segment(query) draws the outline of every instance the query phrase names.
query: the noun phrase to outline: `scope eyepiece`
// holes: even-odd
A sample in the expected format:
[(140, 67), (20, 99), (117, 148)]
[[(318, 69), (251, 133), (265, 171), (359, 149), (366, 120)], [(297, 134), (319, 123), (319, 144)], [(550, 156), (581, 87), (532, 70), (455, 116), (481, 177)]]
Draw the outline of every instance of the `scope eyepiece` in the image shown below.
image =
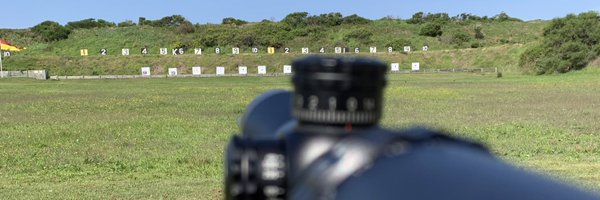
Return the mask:
[(382, 111), (382, 102), (383, 90), (386, 84), (385, 72), (386, 64), (373, 59), (344, 57), (325, 57), (311, 56), (294, 61), (292, 65), (294, 73), (292, 80), (294, 85), (293, 114), (300, 123), (304, 123), (334, 126), (353, 125), (365, 126), (376, 125), (381, 117)]

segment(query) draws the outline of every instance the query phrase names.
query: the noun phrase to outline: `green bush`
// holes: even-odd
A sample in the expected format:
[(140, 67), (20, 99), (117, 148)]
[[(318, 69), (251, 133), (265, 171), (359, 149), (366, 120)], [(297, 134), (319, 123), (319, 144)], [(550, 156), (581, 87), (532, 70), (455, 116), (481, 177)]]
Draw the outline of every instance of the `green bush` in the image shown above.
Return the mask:
[(222, 24), (229, 25), (243, 25), (249, 23), (246, 21), (230, 17), (226, 18), (225, 17), (222, 21)]
[(115, 23), (106, 21), (102, 19), (98, 19), (88, 18), (90, 19), (86, 19), (78, 21), (68, 22), (65, 27), (71, 29), (88, 29), (95, 28), (112, 27), (116, 27)]
[(570, 14), (564, 18), (559, 18), (552, 20), (551, 24), (544, 30), (542, 41), (538, 44), (531, 47), (522, 54), (519, 62), (521, 67), (528, 72), (532, 72), (536, 74), (563, 73), (584, 68), (591, 61), (597, 57), (600, 53), (600, 16), (595, 12), (588, 12), (577, 15)]
[(347, 16), (342, 19), (342, 24), (348, 24), (355, 25), (368, 24), (372, 21), (371, 20), (361, 17), (355, 14), (352, 15), (348, 16)]
[(471, 37), (467, 32), (460, 30), (453, 33), (452, 34), (450, 38), (450, 43), (459, 46), (463, 46), (463, 44), (468, 43), (471, 39)]
[(443, 34), (442, 28), (442, 24), (438, 22), (430, 22), (423, 24), (420, 30), (419, 35), (427, 36), (431, 37), (435, 37), (440, 36)]
[(32, 31), (39, 35), (46, 41), (56, 41), (68, 38), (68, 37), (70, 33), (69, 29), (68, 29), (56, 22), (50, 21), (45, 21), (33, 27), (32, 26)]

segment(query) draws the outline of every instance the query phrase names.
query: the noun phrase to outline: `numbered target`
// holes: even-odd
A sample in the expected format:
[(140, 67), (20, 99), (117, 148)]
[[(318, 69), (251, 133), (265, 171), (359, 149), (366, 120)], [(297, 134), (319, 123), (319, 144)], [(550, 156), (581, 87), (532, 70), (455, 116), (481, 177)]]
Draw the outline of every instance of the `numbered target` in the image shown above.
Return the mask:
[(412, 70), (415, 71), (419, 71), (420, 69), (420, 63), (418, 62), (413, 62), (412, 65)]
[(160, 48), (159, 52), (161, 56), (162, 55), (167, 55), (168, 53), (168, 49), (166, 48)]
[(175, 48), (177, 49), (172, 49), (172, 54), (175, 55), (180, 55), (184, 54), (184, 49), (182, 48)]
[(284, 48), (284, 53), (287, 53), (285, 54), (290, 53), (290, 48)]
[(194, 50), (194, 54), (197, 55), (201, 55), (202, 53), (202, 49), (200, 48), (195, 48)]
[(232, 54), (236, 55), (239, 54), (240, 54), (240, 49), (238, 47), (234, 47), (233, 49), (232, 47)]
[(275, 52), (275, 48), (273, 47), (268, 47), (268, 51), (267, 49), (268, 54), (274, 54)]
[(239, 66), (238, 69), (239, 74), (242, 75), (246, 75), (247, 73), (247, 67), (245, 66)]
[(290, 65), (284, 65), (283, 68), (283, 73), (286, 74), (291, 74), (292, 72), (292, 66)]
[(399, 68), (400, 64), (398, 63), (391, 63), (391, 71), (394, 72), (398, 72), (399, 70)]
[(225, 68), (221, 66), (217, 66), (219, 67), (216, 67), (216, 75), (224, 75), (225, 73)]
[(320, 53), (325, 53), (325, 48), (323, 47), (322, 46), (319, 50)]
[(301, 53), (304, 54), (309, 54), (309, 48), (307, 48), (305, 47), (301, 49)]
[(104, 48), (100, 50), (100, 55), (104, 56), (108, 55), (108, 53), (107, 49)]
[(411, 47), (409, 46), (404, 46), (404, 52), (410, 52), (411, 51)]
[(429, 50), (429, 46), (426, 45), (422, 47), (423, 52), (424, 51), (428, 51)]
[(336, 54), (341, 54), (343, 49), (340, 47), (336, 47), (335, 46), (334, 51)]
[(140, 49), (141, 53), (141, 54), (146, 55), (148, 54), (148, 49), (146, 48), (142, 48)]
[(266, 74), (266, 66), (258, 66), (258, 74)]
[(201, 75), (201, 67), (199, 66), (195, 66), (197, 67), (192, 67), (192, 74), (195, 75)]
[(168, 69), (169, 75), (170, 76), (176, 76), (178, 75), (178, 71), (177, 68), (170, 68)]
[(358, 54), (360, 53), (360, 48), (355, 48), (354, 51), (357, 55)]
[(80, 51), (80, 55), (83, 56), (88, 56), (88, 49), (81, 49)]
[(150, 68), (151, 67), (142, 67), (141, 70), (141, 75), (144, 76), (149, 76), (151, 75)]
[(4, 57), (10, 57), (11, 56), (11, 52), (9, 51), (5, 51), (4, 53)]
[(221, 48), (215, 48), (215, 52), (216, 54), (220, 54), (221, 52)]
[(393, 47), (388, 47), (388, 53), (393, 53)]
[(369, 50), (370, 48), (370, 53), (377, 53), (377, 47), (370, 47)]
[(128, 56), (129, 54), (129, 49), (128, 48), (124, 48), (123, 50), (122, 48), (122, 55), (124, 56)]
[(252, 48), (252, 53), (256, 53), (255, 54), (259, 52), (259, 49), (255, 47)]

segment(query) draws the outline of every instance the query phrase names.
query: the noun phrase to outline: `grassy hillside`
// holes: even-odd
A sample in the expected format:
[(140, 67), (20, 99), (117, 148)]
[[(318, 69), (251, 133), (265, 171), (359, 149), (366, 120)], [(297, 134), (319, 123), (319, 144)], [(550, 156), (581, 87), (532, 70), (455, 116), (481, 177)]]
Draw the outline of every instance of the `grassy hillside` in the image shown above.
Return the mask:
[[(291, 33), (299, 30), (293, 29), (283, 40), (275, 55), (266, 54), (266, 46), (242, 44), (246, 40), (257, 39), (256, 35), (270, 28), (281, 28), (279, 23), (269, 22), (254, 23), (239, 26), (229, 25), (196, 25), (193, 33), (178, 33), (177, 29), (145, 26), (119, 27), (86, 29), (75, 29), (66, 40), (50, 43), (46, 43), (33, 37), (30, 30), (1, 30), (0, 34), (17, 45), (29, 47), (26, 51), (19, 52), (4, 61), (6, 70), (48, 69), (51, 75), (139, 74), (139, 67), (152, 66), (157, 74), (166, 71), (166, 67), (179, 67), (184, 73), (188, 73), (192, 66), (206, 66), (204, 73), (212, 73), (215, 66), (226, 66), (228, 72), (233, 73), (238, 65), (254, 66), (259, 65), (271, 66), (269, 71), (281, 71), (273, 67), (280, 67), (284, 64), (289, 64), (292, 59), (300, 56), (301, 47), (310, 47), (312, 53), (316, 53), (320, 47), (325, 47), (328, 53), (332, 53), (335, 46), (357, 47), (361, 48), (361, 56), (375, 56), (389, 62), (401, 62), (407, 69), (411, 62), (422, 62), (422, 68), (451, 68), (493, 66), (505, 71), (518, 72), (516, 65), (522, 46), (537, 41), (546, 22), (479, 22), (449, 23), (443, 27), (443, 35), (436, 37), (418, 35), (422, 25), (410, 24), (404, 20), (382, 19), (361, 25), (317, 26), (301, 29), (307, 33)], [(180, 56), (159, 56), (158, 52), (161, 47), (172, 49), (181, 46), (188, 48), (187, 54)], [(379, 53), (375, 55), (367, 53), (370, 46), (377, 46), (379, 52), (385, 52), (388, 46), (394, 46), (396, 54)], [(470, 36), (469, 40), (460, 44), (452, 39), (455, 32), (464, 32)], [(482, 40), (473, 38), (475, 26), (481, 27), (485, 36)], [(402, 45), (411, 45), (414, 52), (407, 55), (399, 52)], [(230, 55), (233, 46), (241, 47), (242, 55)], [(193, 48), (203, 48), (203, 56), (192, 55)], [(79, 56), (79, 49), (88, 49), (90, 56), (84, 57)], [(121, 48), (129, 48), (131, 55), (126, 57), (121, 55)], [(140, 53), (141, 47), (148, 47), (151, 54), (144, 56)], [(109, 52), (109, 56), (99, 56), (100, 48), (106, 48)], [(260, 49), (259, 55), (253, 55), (250, 49), (255, 46)], [(421, 47), (426, 44), (430, 46), (430, 52), (421, 52)], [(225, 52), (217, 55), (213, 52), (218, 46)], [(282, 54), (285, 47), (291, 48), (291, 54)], [(469, 48), (473, 46), (480, 48)]]

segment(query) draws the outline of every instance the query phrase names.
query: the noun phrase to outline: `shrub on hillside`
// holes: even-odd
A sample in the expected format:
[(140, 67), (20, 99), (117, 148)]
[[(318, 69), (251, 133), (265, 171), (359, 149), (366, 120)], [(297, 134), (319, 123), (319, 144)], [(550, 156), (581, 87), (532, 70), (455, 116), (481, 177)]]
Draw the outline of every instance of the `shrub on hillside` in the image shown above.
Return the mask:
[(88, 29), (95, 28), (112, 27), (116, 27), (115, 23), (106, 21), (102, 19), (98, 19), (88, 18), (90, 19), (86, 19), (78, 21), (68, 22), (65, 27), (71, 29)]
[(187, 21), (181, 23), (175, 30), (176, 33), (181, 34), (186, 34), (193, 33), (195, 32), (195, 28), (193, 24), (191, 22)]
[(363, 43), (368, 43), (373, 35), (373, 34), (370, 30), (362, 28), (363, 29), (357, 29), (352, 31), (344, 36), (344, 40), (348, 42), (351, 40), (356, 40)]
[(403, 49), (404, 46), (412, 46), (412, 45), (411, 41), (405, 38), (396, 38), (398, 39), (394, 39), (389, 42), (385, 44), (385, 47), (393, 47), (393, 49)]
[(32, 26), (32, 31), (39, 35), (43, 38), (43, 40), (48, 42), (51, 41), (56, 41), (68, 38), (70, 31), (66, 28), (58, 23), (53, 21), (45, 21), (33, 27)]
[(133, 22), (134, 21), (128, 20), (121, 22), (116, 25), (119, 27), (129, 27), (137, 25)]
[(595, 12), (588, 12), (577, 15), (571, 14), (564, 18), (553, 19), (551, 23), (544, 31), (543, 38), (540, 43), (528, 49), (522, 54), (519, 62), (521, 67), (527, 72), (532, 72), (536, 74), (544, 74), (557, 72), (563, 73), (584, 68), (591, 61), (600, 54), (600, 16)]
[(248, 23), (248, 22), (243, 20), (230, 17), (226, 18), (225, 17), (222, 21), (222, 24), (227, 25), (243, 25)]
[(426, 23), (423, 25), (421, 27), (419, 34), (420, 35), (426, 36), (433, 37), (441, 36), (443, 33), (442, 28), (442, 24), (437, 22), (428, 22), (430, 23)]
[(352, 15), (348, 16), (347, 16), (342, 19), (342, 24), (360, 25), (361, 24), (368, 24), (372, 21), (371, 20), (361, 17), (355, 14)]
[(474, 37), (477, 39), (484, 39), (485, 37), (485, 36), (481, 27), (482, 26), (476, 25), (474, 29), (475, 33)]
[(471, 36), (466, 32), (461, 30), (453, 32), (450, 38), (450, 43), (459, 46), (463, 46), (463, 44), (467, 43), (471, 40)]

